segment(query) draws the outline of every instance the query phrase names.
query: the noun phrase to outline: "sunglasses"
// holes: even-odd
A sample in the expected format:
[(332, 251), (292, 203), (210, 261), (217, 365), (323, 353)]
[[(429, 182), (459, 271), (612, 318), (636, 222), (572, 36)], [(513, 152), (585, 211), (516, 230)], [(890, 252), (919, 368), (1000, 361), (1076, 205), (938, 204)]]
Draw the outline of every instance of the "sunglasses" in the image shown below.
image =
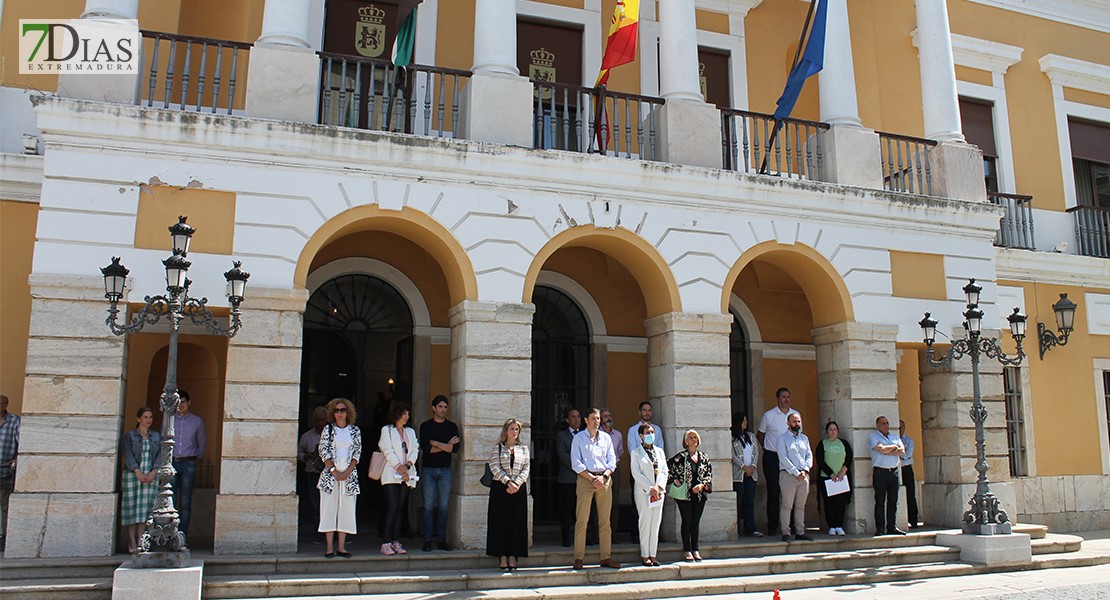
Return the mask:
[(349, 410), (345, 407), (338, 407), (334, 409), (335, 414), (336, 413), (345, 413)]

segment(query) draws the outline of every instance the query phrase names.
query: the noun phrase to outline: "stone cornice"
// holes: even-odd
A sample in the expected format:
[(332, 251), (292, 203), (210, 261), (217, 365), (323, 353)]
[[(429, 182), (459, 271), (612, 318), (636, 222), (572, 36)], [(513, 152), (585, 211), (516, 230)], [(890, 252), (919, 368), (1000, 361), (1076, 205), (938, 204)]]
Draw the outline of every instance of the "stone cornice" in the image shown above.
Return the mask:
[(191, 161), (249, 165), (272, 164), (313, 173), (384, 178), (505, 190), (527, 189), (532, 194), (594, 196), (603, 194), (608, 201), (669, 206), (684, 210), (696, 205), (711, 222), (713, 212), (743, 212), (753, 217), (802, 221), (819, 225), (845, 225), (934, 236), (993, 238), (1001, 211), (991, 204), (913, 195), (825, 183), (756, 176), (722, 170), (557, 151), (543, 151), (463, 140), (433, 138), (223, 115), (202, 114), (46, 96), (35, 97), (36, 114), (47, 148), (68, 148), (105, 154), (188, 157)]
[(1103, 94), (1110, 95), (1110, 66), (1081, 60), (1053, 54), (1049, 54), (1042, 57), (1039, 61), (1041, 69), (1049, 78), (1054, 85)]
[(1107, 9), (1105, 0), (969, 0), (969, 1), (1001, 9), (1090, 29), (1101, 32), (1110, 32), (1110, 13)]
[(754, 8), (760, 5), (763, 0), (696, 0), (696, 8), (713, 12), (722, 13), (741, 17), (745, 16)]
[(43, 156), (6, 153), (0, 153), (0, 200), (6, 200), (35, 203), (39, 202), (43, 172)]
[(1099, 258), (1048, 252), (1038, 252), (995, 247), (996, 280), (1000, 281), (1031, 282), (1081, 287), (1096, 289), (1110, 289), (1110, 260)]
[(1005, 74), (1009, 67), (1020, 61), (1024, 48), (958, 34), (952, 34), (951, 38), (955, 64), (994, 73)]

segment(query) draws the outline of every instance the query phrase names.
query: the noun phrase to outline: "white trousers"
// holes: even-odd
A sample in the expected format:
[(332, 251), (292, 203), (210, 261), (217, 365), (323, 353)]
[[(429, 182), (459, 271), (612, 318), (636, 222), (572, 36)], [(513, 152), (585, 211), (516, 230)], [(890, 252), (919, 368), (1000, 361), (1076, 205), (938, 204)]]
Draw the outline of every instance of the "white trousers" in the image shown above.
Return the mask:
[(355, 510), (357, 496), (349, 496), (342, 493), (338, 488), (327, 494), (324, 490), (319, 490), (320, 496), (320, 521), (318, 531), (322, 533), (336, 531), (352, 534), (357, 533)]
[(633, 495), (637, 508), (639, 521), (638, 525), (641, 553), (641, 557), (652, 557), (656, 556), (658, 545), (659, 533), (663, 509), (662, 503), (654, 507), (650, 507), (650, 496), (636, 488)]

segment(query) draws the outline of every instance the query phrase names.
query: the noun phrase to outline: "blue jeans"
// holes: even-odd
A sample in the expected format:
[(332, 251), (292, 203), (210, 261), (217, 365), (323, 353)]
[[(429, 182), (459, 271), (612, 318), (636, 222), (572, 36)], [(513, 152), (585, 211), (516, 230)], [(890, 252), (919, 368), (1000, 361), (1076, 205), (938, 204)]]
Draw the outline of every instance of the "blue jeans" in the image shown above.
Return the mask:
[(733, 489), (736, 494), (738, 522), (738, 535), (742, 535), (751, 536), (757, 529), (755, 520), (754, 501), (756, 489), (756, 481), (750, 477), (746, 477), (743, 482), (733, 482)]
[[(420, 486), (423, 492), (423, 533), (425, 542), (435, 537), (442, 542), (446, 541), (446, 532), (448, 516), (448, 503), (452, 480), (452, 472), (450, 467), (432, 468), (425, 467), (420, 474)], [(438, 509), (438, 519), (433, 519), (433, 513)], [(433, 530), (433, 520), (435, 525)]]
[(174, 504), (179, 514), (180, 522), (179, 530), (187, 535), (191, 514), (192, 499), (196, 476), (196, 461), (183, 461), (173, 460), (173, 466), (176, 472), (173, 481)]

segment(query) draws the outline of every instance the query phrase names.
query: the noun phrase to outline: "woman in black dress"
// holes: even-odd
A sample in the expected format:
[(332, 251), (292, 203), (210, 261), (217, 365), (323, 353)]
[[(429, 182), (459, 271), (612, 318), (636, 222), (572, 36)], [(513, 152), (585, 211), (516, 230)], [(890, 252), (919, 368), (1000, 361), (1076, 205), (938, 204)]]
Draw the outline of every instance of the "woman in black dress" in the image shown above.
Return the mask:
[(492, 451), (488, 462), (492, 475), (488, 507), (487, 530), (487, 555), (499, 557), (499, 567), (504, 571), (516, 570), (518, 557), (527, 557), (528, 546), (527, 483), (530, 465), (528, 448), (520, 440), (522, 425), (518, 420), (511, 418), (504, 423), (498, 442)]

